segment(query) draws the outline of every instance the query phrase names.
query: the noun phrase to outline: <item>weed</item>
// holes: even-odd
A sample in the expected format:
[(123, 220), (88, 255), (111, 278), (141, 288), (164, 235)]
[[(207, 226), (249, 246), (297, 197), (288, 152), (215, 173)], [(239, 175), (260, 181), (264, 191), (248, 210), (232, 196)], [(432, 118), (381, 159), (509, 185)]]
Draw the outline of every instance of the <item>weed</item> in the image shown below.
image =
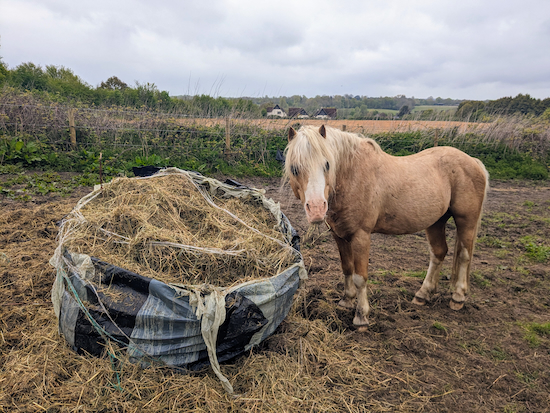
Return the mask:
[(432, 325), (432, 327), (436, 329), (444, 332), (447, 333), (447, 328), (441, 323), (437, 321), (434, 321)]
[(406, 272), (402, 275), (409, 277), (420, 278), (425, 278), (427, 271), (423, 270), (425, 271), (412, 271)]
[(490, 236), (483, 236), (478, 239), (478, 242), (489, 247), (496, 248), (506, 248), (510, 246), (509, 242), (502, 241), (502, 240), (496, 237)]
[(509, 254), (509, 252), (508, 251), (503, 249), (504, 250), (498, 250), (494, 252), (494, 255), (498, 258), (502, 259), (506, 258)]
[(520, 241), (523, 245), (526, 251), (527, 257), (535, 261), (539, 262), (544, 263), (550, 260), (550, 247), (545, 245), (540, 245), (533, 236), (529, 235), (521, 238)]
[(471, 273), (471, 277), (474, 282), (481, 287), (484, 288), (491, 286), (491, 282), (485, 278), (481, 272), (479, 271), (474, 271), (472, 272)]
[(520, 413), (525, 411), (525, 410), (524, 406), (519, 406), (515, 403), (511, 403), (513, 404), (507, 404), (503, 409), (503, 413)]
[(491, 355), (493, 359), (501, 361), (509, 358), (508, 354), (499, 346), (497, 346), (491, 350)]
[(528, 385), (532, 386), (539, 376), (539, 372), (528, 373), (524, 373), (517, 371), (516, 373), (516, 377), (522, 382)]
[(514, 271), (524, 276), (527, 276), (531, 274), (531, 273), (527, 268), (520, 266), (518, 266), (513, 268)]
[(518, 219), (518, 215), (516, 214), (513, 215), (505, 212), (499, 212), (492, 214), (488, 214), (483, 217), (483, 220), (490, 224), (503, 224), (505, 225)]
[(460, 348), (461, 347), (469, 353), (471, 354), (473, 352), (484, 356), (486, 353), (487, 346), (485, 342), (477, 340), (475, 340), (471, 342), (465, 342), (459, 343)]
[(23, 168), (19, 165), (12, 164), (8, 164), (6, 165), (0, 165), (0, 175), (3, 174), (17, 174), (23, 172)]
[(532, 211), (532, 209), (537, 205), (534, 202), (530, 201), (525, 201), (523, 204), (523, 206), (526, 206), (528, 211)]
[(550, 322), (541, 324), (542, 323), (530, 322), (532, 323), (521, 324), (525, 331), (524, 338), (529, 344), (532, 347), (538, 347), (541, 343), (540, 338), (544, 336), (550, 337)]

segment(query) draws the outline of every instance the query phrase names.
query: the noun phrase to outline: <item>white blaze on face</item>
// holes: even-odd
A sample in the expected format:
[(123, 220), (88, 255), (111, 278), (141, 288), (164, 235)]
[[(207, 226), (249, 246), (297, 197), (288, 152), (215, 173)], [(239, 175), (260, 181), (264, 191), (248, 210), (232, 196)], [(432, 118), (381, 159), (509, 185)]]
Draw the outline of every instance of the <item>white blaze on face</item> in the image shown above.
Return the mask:
[(328, 207), (327, 201), (325, 197), (326, 180), (325, 179), (324, 169), (321, 167), (310, 174), (306, 189), (304, 194), (305, 198), (304, 206), (308, 220), (311, 223), (319, 222), (324, 220)]

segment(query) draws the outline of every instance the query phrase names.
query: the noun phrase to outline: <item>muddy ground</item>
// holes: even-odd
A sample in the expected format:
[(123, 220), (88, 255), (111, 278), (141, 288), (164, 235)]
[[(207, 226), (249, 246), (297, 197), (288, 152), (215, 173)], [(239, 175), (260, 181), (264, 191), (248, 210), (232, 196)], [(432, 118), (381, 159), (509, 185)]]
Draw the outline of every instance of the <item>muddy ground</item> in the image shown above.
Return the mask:
[[(191, 376), (161, 369), (141, 369), (134, 366), (115, 366), (107, 360), (75, 355), (58, 335), (49, 294), (55, 273), (48, 263), (55, 246), (56, 224), (90, 188), (81, 188), (69, 196), (34, 196), (31, 202), (18, 202), (0, 196), (0, 411), (279, 411), (305, 411), (550, 412), (550, 186), (528, 182), (492, 182), (472, 269), (472, 290), (462, 311), (456, 312), (448, 308), (450, 263), (453, 250), (453, 223), (448, 224), (449, 251), (437, 296), (424, 308), (410, 303), (420, 285), (429, 260), (424, 233), (401, 236), (374, 235), (370, 266), (369, 298), (372, 308), (369, 332), (357, 333), (352, 325), (353, 313), (336, 306), (344, 289), (337, 249), (329, 233), (320, 228), (302, 241), (302, 252), (310, 276), (293, 310), (274, 335), (252, 352), (222, 367), (240, 396), (227, 396), (210, 370)], [(280, 191), (278, 179), (239, 179), (242, 183), (265, 189), (267, 196), (280, 201), (282, 210), (302, 235), (309, 229), (302, 207), (288, 188)]]

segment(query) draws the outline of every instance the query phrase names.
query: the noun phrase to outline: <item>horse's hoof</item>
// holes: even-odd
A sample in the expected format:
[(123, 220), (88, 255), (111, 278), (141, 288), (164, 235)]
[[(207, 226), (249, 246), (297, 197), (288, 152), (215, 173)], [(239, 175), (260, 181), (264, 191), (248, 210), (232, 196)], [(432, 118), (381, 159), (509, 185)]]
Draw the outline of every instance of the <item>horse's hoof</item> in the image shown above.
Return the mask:
[(352, 301), (344, 299), (343, 299), (339, 301), (338, 306), (339, 306), (346, 309), (354, 309), (355, 307), (354, 303)]
[(353, 325), (357, 328), (368, 327), (369, 323), (368, 318), (366, 317), (360, 317), (357, 315), (356, 315), (353, 320)]
[(449, 307), (454, 310), (457, 311), (462, 309), (464, 305), (464, 301), (460, 302), (453, 300), (452, 297), (449, 303)]
[(360, 333), (364, 333), (368, 332), (368, 326), (359, 326), (361, 327), (357, 327), (357, 332)]
[(412, 301), (412, 303), (419, 306), (423, 306), (426, 305), (427, 301), (426, 299), (416, 296), (415, 296)]

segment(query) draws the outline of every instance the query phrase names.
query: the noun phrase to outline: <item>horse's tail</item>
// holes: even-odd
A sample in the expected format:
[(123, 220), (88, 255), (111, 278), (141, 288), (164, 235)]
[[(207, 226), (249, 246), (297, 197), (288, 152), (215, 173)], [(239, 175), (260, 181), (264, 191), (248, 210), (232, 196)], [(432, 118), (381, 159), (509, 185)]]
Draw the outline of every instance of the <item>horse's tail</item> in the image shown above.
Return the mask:
[(485, 190), (484, 192), (482, 206), (480, 214), (478, 219), (478, 223), (476, 233), (476, 239), (477, 237), (477, 233), (479, 230), (481, 226), (481, 221), (485, 205), (485, 204), (490, 187), (489, 178), (489, 173), (484, 165), (480, 159), (474, 158), (474, 159), (478, 164), (481, 168), (484, 174), (485, 180)]
[[(477, 223), (473, 239), (474, 241), (472, 246), (472, 250), (470, 254), (470, 260), (468, 264), (467, 273), (467, 286), (466, 290), (469, 291), (470, 289), (470, 275), (471, 263), (473, 259), (473, 255), (477, 238), (478, 233), (480, 229), (483, 212), (490, 186), (489, 185), (489, 174), (486, 168), (482, 162), (478, 158), (473, 158), (477, 163), (480, 167), (484, 176), (485, 182), (485, 188), (484, 190), (482, 204)], [(451, 280), (451, 284), (454, 285), (456, 284), (458, 276), (458, 270), (459, 262), (458, 257), (459, 247), (458, 243), (460, 242), (457, 236), (456, 239), (453, 260), (453, 264)]]

